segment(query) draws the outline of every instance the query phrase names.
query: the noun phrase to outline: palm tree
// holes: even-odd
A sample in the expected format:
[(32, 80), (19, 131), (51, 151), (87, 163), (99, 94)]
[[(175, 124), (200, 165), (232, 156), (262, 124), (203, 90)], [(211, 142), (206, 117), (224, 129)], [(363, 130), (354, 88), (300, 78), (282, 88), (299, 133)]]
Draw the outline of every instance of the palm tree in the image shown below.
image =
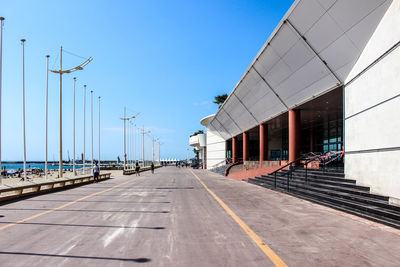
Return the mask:
[(194, 148), (193, 147), (193, 151), (195, 154), (196, 159), (199, 160), (199, 151)]
[(219, 109), (228, 97), (228, 95), (226, 94), (221, 94), (223, 95), (218, 95), (213, 98), (216, 99), (212, 102), (219, 105), (218, 106)]

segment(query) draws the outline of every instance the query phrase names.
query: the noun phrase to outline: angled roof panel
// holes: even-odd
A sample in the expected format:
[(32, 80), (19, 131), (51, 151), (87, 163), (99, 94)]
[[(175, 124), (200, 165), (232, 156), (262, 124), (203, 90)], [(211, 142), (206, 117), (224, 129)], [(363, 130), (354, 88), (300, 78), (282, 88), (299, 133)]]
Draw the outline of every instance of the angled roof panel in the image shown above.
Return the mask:
[[(229, 128), (228, 135), (233, 136), (239, 133), (231, 124), (230, 120), (234, 120), (241, 130), (245, 131), (294, 107), (343, 84), (356, 62), (364, 48), (392, 1), (393, 0), (296, 0), (251, 64), (234, 89), (214, 118), (216, 121), (221, 115), (221, 121), (227, 124), (225, 128)], [(222, 114), (222, 110), (228, 112), (231, 119), (227, 120)]]
[(291, 22), (297, 25), (300, 32), (304, 33), (308, 31), (319, 19), (326, 11), (324, 7), (316, 0), (310, 0), (306, 1), (300, 1), (298, 5), (295, 8), (290, 16)]
[(365, 17), (372, 12), (387, 0), (342, 0), (336, 2), (328, 11), (329, 15), (334, 19), (341, 29), (345, 32), (349, 30)]

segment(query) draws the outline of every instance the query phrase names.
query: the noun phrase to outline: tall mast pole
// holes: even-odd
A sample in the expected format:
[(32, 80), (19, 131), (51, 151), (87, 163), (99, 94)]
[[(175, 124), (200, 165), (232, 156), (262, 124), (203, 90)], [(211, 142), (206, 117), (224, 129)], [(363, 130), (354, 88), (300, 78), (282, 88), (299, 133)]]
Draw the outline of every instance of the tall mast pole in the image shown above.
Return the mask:
[(128, 118), (127, 125), (128, 123), (127, 129), (128, 127), (127, 131), (128, 135), (127, 133), (127, 146), (128, 162), (128, 169), (132, 168), (131, 167), (131, 126), (130, 121)]
[(124, 171), (126, 168), (126, 161), (127, 157), (126, 152), (126, 105), (124, 108), (124, 121), (123, 119), (124, 123)]
[(161, 143), (160, 145), (161, 141), (159, 141), (158, 145), (159, 145), (158, 149), (159, 147), (158, 151), (159, 157), (159, 165), (161, 165), (160, 154), (160, 147)]
[(22, 79), (23, 85), (22, 83), (23, 95), (23, 138), (24, 156), (24, 181), (28, 180), (27, 179), (26, 160), (26, 138), (25, 119), (25, 72), (24, 53), (24, 44), (26, 40), (25, 39), (21, 39), (22, 47), (22, 57), (23, 61), (22, 68)]
[(91, 169), (93, 170), (94, 161), (93, 156), (93, 90), (91, 90), (91, 163), (92, 167)]
[(137, 135), (136, 123), (134, 126), (134, 158), (135, 164), (137, 159), (136, 154), (137, 142), (137, 138), (136, 133)]
[(134, 129), (133, 126), (133, 122), (131, 122), (131, 159), (132, 169), (133, 167), (133, 155), (134, 157), (133, 152), (134, 145), (133, 141), (135, 140), (134, 135), (135, 137), (133, 130)]
[(100, 154), (101, 156), (100, 149), (100, 143), (101, 145), (100, 139), (101, 141), (100, 136), (100, 121), (101, 123), (100, 116), (100, 102), (101, 98), (99, 95), (98, 100), (98, 166), (100, 166)]
[(85, 144), (86, 146), (86, 89), (87, 85), (84, 85), (84, 97), (83, 118), (83, 160), (82, 158), (83, 171), (85, 171), (86, 163)]
[(46, 124), (45, 128), (46, 131), (45, 136), (46, 140), (45, 149), (45, 177), (47, 180), (48, 176), (48, 83), (49, 65), (49, 55), (46, 55), (46, 63), (47, 67), (46, 78), (46, 121), (45, 119)]
[(144, 136), (145, 132), (144, 129), (144, 125), (143, 127), (142, 134), (142, 153), (143, 167), (145, 166), (145, 162), (144, 147)]
[(2, 107), (2, 52), (3, 34), (3, 22), (5, 18), (4, 17), (0, 17), (0, 171), (2, 167), (2, 150), (1, 133), (2, 129), (1, 125), (2, 119), (1, 121), (2, 113), (1, 115)]
[(152, 141), (152, 161), (154, 165), (154, 144), (155, 140), (153, 136)]
[(75, 97), (76, 99), (75, 95), (76, 91), (75, 89), (76, 85), (76, 77), (74, 77), (73, 80), (74, 80), (73, 95), (73, 173), (75, 177), (76, 175), (76, 170), (75, 155), (76, 151), (75, 153)]
[(129, 170), (130, 168), (130, 161), (131, 157), (130, 152), (130, 126), (129, 119), (127, 119), (127, 166)]
[(59, 103), (60, 107), (59, 122), (60, 123), (59, 128), (60, 129), (59, 136), (59, 177), (62, 178), (63, 176), (63, 160), (62, 137), (62, 45), (60, 48), (60, 96)]

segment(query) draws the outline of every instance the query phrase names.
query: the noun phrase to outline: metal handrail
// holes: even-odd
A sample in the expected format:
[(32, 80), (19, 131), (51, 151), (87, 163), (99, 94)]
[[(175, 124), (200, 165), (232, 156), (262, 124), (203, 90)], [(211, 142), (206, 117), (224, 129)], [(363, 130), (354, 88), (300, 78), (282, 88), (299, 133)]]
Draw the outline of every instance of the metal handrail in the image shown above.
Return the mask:
[(324, 163), (323, 164), (323, 165), (327, 165), (336, 160), (344, 157), (344, 151), (330, 151), (326, 153), (325, 156), (325, 157), (329, 158), (327, 157), (334, 155), (335, 157), (331, 159)]
[[(341, 157), (343, 157), (344, 153), (343, 151), (330, 151), (324, 154), (319, 154), (311, 152), (305, 155), (303, 155), (295, 160), (290, 162), (271, 173), (268, 175), (274, 175), (274, 186), (276, 189), (277, 185), (277, 173), (286, 168), (289, 167), (287, 174), (287, 191), (290, 191), (290, 180), (292, 179), (292, 175), (293, 171), (297, 168), (304, 167), (305, 165), (305, 179), (306, 185), (308, 182), (308, 164), (310, 163), (318, 160), (323, 166), (323, 171), (325, 174), (325, 169), (328, 164), (337, 159)], [(326, 160), (332, 153), (337, 156), (333, 159), (330, 160), (326, 162)], [(295, 166), (293, 165), (298, 162), (301, 164)], [(302, 164), (301, 160), (302, 161), (305, 160)]]

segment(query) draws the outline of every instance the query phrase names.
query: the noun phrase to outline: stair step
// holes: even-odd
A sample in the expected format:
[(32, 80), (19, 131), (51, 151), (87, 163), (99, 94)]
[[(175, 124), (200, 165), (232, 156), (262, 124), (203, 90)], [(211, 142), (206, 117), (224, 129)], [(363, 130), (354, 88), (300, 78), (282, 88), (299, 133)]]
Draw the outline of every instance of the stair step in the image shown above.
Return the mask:
[[(369, 191), (365, 190), (359, 190), (355, 188), (350, 188), (338, 186), (334, 186), (317, 183), (310, 183), (310, 182), (306, 185), (327, 190), (331, 190), (337, 192), (342, 192), (351, 194), (356, 195), (358, 195), (366, 197), (373, 199), (378, 199), (384, 201), (388, 201), (389, 199), (388, 197), (379, 195), (371, 194)], [(267, 177), (255, 177), (266, 181), (270, 181), (273, 185), (274, 181), (275, 180)], [(293, 180), (290, 182), (296, 183), (300, 183), (305, 184), (305, 180)], [(287, 181), (286, 179), (282, 180), (276, 179), (279, 180), (276, 182), (282, 181), (286, 187)]]
[(350, 208), (339, 206), (336, 205), (328, 201), (317, 200), (317, 199), (307, 197), (303, 195), (298, 195), (289, 193), (289, 194), (299, 198), (303, 199), (322, 205), (338, 210), (358, 216), (363, 218), (383, 224), (396, 228), (400, 229), (400, 222), (396, 220), (394, 220), (376, 215), (371, 216), (371, 215)]
[(314, 197), (318, 199), (322, 198), (323, 200), (333, 202), (340, 205), (341, 206), (348, 207), (372, 214), (378, 214), (376, 215), (387, 217), (396, 220), (398, 220), (400, 224), (400, 212), (397, 212), (393, 210), (387, 208), (377, 207), (373, 205), (367, 204), (362, 204), (358, 202), (349, 200), (342, 199), (338, 197), (328, 196), (324, 194), (320, 193), (313, 192), (309, 190), (303, 189), (299, 189), (295, 188), (294, 191)]
[[(329, 188), (350, 188), (355, 189), (360, 191), (369, 192), (370, 188), (369, 187), (357, 185), (353, 183), (336, 182), (330, 181), (325, 181), (318, 179), (308, 179), (308, 183), (310, 184), (314, 184), (322, 187)], [(293, 176), (292, 180), (301, 181), (305, 182), (305, 179), (304, 179), (300, 177)], [(274, 180), (275, 178), (272, 176), (261, 176), (261, 178)], [(277, 181), (278, 179), (287, 181), (287, 177), (278, 177), (277, 175)]]
[(289, 185), (295, 187), (313, 191), (330, 195), (359, 202), (363, 204), (368, 204), (383, 208), (389, 209), (398, 212), (400, 212), (400, 207), (392, 205), (389, 205), (389, 204), (388, 200), (386, 200), (378, 199), (370, 196), (373, 194), (364, 195), (366, 196), (346, 192), (342, 192), (334, 190), (325, 189), (304, 184), (298, 183), (291, 184)]
[[(356, 182), (356, 180), (341, 178), (343, 177), (324, 176), (320, 176), (313, 174), (307, 174), (307, 179), (317, 179), (323, 181), (331, 181), (338, 182), (351, 183), (355, 184)], [(300, 178), (301, 177), (305, 179), (305, 174), (294, 172), (292, 175)], [(277, 177), (287, 177), (287, 175), (282, 174), (278, 174)], [(274, 177), (274, 175), (270, 175), (272, 174), (268, 175), (260, 175), (263, 176), (267, 176)]]
[[(324, 177), (312, 176), (308, 175), (307, 178), (307, 180), (311, 181), (312, 180), (318, 182), (331, 184), (340, 183), (351, 184), (355, 185), (357, 181), (348, 179), (340, 178), (328, 177)], [(305, 175), (300, 175), (296, 173), (293, 173), (292, 176), (294, 178), (301, 179), (305, 180)], [(273, 177), (274, 179), (274, 175), (260, 175), (263, 177)], [(279, 177), (286, 178), (287, 180), (287, 176), (276, 176)]]
[(260, 186), (265, 187), (272, 190), (278, 191), (300, 198), (322, 205), (352, 214), (356, 215), (360, 217), (384, 224), (393, 227), (400, 229), (400, 220), (392, 219), (392, 218), (376, 214), (377, 213), (367, 213), (361, 210), (347, 206), (337, 204), (336, 201), (331, 201), (328, 199), (324, 199), (316, 198), (313, 196), (305, 195), (295, 191), (288, 192), (285, 190), (278, 188), (274, 188), (274, 186), (268, 183), (264, 183), (258, 182), (254, 179), (250, 178), (247, 182)]
[(395, 227), (400, 229), (400, 212), (398, 212), (380, 207), (378, 207), (371, 205), (363, 205), (356, 203), (352, 201), (347, 201), (342, 199), (324, 195), (325, 194), (319, 194), (314, 192), (310, 192), (306, 190), (300, 190), (295, 188), (291, 188), (291, 191), (288, 193), (285, 186), (284, 189), (277, 187), (279, 188), (275, 189), (272, 183), (264, 183), (250, 178), (248, 181), (251, 183), (271, 189), (279, 191), (317, 203), (350, 213), (354, 214), (361, 217), (382, 223), (390, 226)]
[[(320, 174), (307, 172), (307, 177), (315, 178), (323, 180), (342, 181), (348, 182), (350, 181), (354, 183), (356, 183), (356, 180), (343, 178), (345, 177), (343, 176), (337, 176)], [(305, 172), (301, 172), (295, 171), (292, 175), (300, 176), (305, 177), (306, 175), (306, 173)]]
[[(343, 177), (345, 176), (344, 172), (329, 171), (325, 171), (316, 169), (307, 169), (307, 172), (315, 174), (320, 175), (332, 176)], [(298, 168), (300, 169), (296, 169), (295, 172), (304, 172), (304, 174), (306, 170), (303, 168)]]

